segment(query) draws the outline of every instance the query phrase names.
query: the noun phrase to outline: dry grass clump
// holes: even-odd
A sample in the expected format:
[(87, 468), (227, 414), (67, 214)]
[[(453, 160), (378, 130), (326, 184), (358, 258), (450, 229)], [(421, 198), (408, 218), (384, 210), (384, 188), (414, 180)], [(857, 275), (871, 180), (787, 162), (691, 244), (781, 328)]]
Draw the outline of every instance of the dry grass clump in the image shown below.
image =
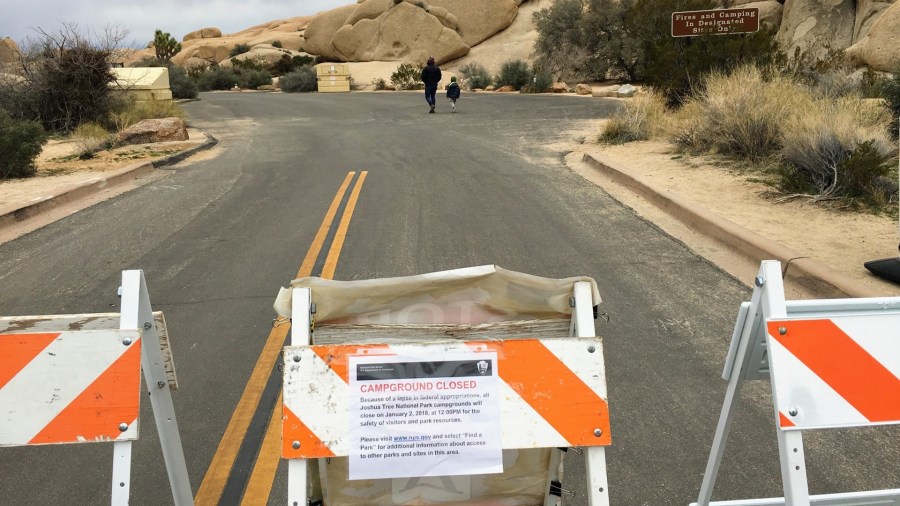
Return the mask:
[(782, 190), (794, 193), (787, 197), (808, 196), (816, 200), (827, 200), (846, 197), (853, 198), (866, 198), (866, 187), (874, 184), (876, 178), (888, 176), (887, 167), (894, 155), (894, 147), (888, 135), (887, 126), (891, 119), (887, 109), (869, 101), (853, 97), (844, 97), (837, 100), (821, 100), (813, 102), (802, 114), (796, 114), (789, 118), (782, 140), (781, 156), (784, 162), (782, 169)]
[(831, 200), (850, 200), (876, 206), (890, 200), (890, 168), (895, 159), (895, 147), (889, 137), (890, 113), (883, 101), (866, 99), (839, 86), (840, 93), (823, 93), (821, 87), (812, 87), (774, 72), (765, 73), (753, 66), (738, 68), (730, 74), (713, 74), (707, 77), (704, 88), (676, 114), (669, 134), (672, 142), (682, 150), (695, 153), (716, 152), (748, 161), (760, 167), (773, 164), (778, 167), (778, 189), (787, 194), (786, 199), (802, 197), (816, 201)]
[(110, 134), (104, 127), (96, 123), (90, 122), (80, 124), (73, 132), (72, 139), (78, 149), (79, 158), (84, 159), (92, 158), (97, 152), (107, 148), (110, 144)]
[(649, 139), (662, 134), (666, 130), (665, 126), (667, 121), (665, 99), (661, 94), (651, 90), (646, 93), (640, 94), (625, 102), (623, 107), (610, 118), (600, 136), (600, 141), (610, 143), (622, 143)]
[(116, 130), (121, 131), (145, 119), (159, 119), (171, 117), (178, 117), (184, 119), (186, 116), (183, 110), (171, 100), (163, 100), (137, 101), (129, 97), (123, 100), (119, 107), (110, 114), (110, 119)]
[(695, 93), (695, 98), (684, 107), (680, 116), (681, 120), (672, 135), (673, 142), (682, 149), (693, 152), (700, 152), (712, 150), (757, 162), (775, 153), (779, 147), (784, 121), (797, 109), (810, 100), (803, 87), (785, 78), (776, 76), (769, 80), (764, 79), (762, 72), (754, 66), (744, 66), (730, 74), (714, 73), (707, 77), (704, 90)]

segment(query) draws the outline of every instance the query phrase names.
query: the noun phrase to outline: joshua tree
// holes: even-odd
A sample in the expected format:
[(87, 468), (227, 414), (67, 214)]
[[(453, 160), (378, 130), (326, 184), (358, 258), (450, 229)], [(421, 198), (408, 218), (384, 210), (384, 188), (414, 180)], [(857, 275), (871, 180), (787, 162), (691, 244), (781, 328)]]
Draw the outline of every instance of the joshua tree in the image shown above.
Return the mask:
[(154, 46), (157, 59), (166, 63), (182, 49), (181, 44), (171, 37), (170, 33), (157, 29), (155, 32), (154, 41)]

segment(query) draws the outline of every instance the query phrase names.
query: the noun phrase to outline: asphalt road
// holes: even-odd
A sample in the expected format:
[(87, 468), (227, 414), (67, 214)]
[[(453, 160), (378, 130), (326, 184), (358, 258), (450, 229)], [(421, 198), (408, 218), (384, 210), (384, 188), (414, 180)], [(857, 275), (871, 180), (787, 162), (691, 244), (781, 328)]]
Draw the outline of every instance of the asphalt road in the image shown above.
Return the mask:
[[(271, 328), (273, 296), (293, 278), (340, 184), (350, 171), (368, 171), (334, 276), (344, 280), (406, 275), (489, 263), (550, 278), (587, 274), (597, 280), (610, 321), (596, 323), (605, 347), (613, 443), (607, 453), (611, 498), (614, 505), (684, 505), (696, 498), (726, 385), (719, 376), (739, 303), (749, 298), (750, 290), (566, 168), (559, 143), (572, 137), (566, 128), (610, 113), (616, 101), (550, 96), (464, 95), (456, 115), (440, 102), (438, 114), (429, 115), (422, 96), (410, 93), (303, 94), (211, 93), (185, 107), (193, 124), (220, 138), (220, 156), (177, 168), (165, 177), (0, 246), (0, 312), (5, 315), (116, 312), (121, 269), (144, 269), (154, 308), (166, 312), (181, 388), (174, 395), (193, 490), (199, 489)], [(108, 502), (112, 449), (107, 445), (0, 448), (0, 504), (100, 504)], [(811, 489), (818, 493), (899, 486), (900, 448), (896, 429), (815, 433), (806, 438)], [(746, 387), (717, 487), (716, 499), (781, 495), (773, 415), (766, 383)], [(143, 402), (141, 438), (134, 447), (131, 505), (168, 504), (171, 500), (149, 403)], [(585, 505), (583, 471), (576, 453), (570, 451), (563, 487), (573, 493), (566, 504)], [(268, 502), (285, 504), (286, 486), (282, 462)], [(226, 497), (221, 504), (237, 504), (239, 495)]]

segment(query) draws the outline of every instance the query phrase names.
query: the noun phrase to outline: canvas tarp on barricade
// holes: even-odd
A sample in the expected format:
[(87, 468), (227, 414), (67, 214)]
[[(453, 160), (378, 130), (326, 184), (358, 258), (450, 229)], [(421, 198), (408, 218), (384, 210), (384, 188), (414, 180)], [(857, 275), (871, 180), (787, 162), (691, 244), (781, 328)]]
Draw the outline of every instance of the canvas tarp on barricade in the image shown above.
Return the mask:
[[(353, 323), (358, 324), (457, 324), (470, 325), (502, 321), (559, 318), (573, 314), (570, 304), (573, 284), (578, 281), (591, 282), (593, 302), (595, 306), (601, 302), (595, 280), (587, 277), (573, 277), (561, 279), (545, 278), (511, 271), (492, 265), (487, 265), (412, 276), (354, 281), (337, 281), (313, 277), (293, 280), (291, 288), (308, 287), (314, 292), (317, 324)], [(275, 308), (279, 315), (287, 317), (291, 316), (291, 290), (283, 287), (276, 298)]]

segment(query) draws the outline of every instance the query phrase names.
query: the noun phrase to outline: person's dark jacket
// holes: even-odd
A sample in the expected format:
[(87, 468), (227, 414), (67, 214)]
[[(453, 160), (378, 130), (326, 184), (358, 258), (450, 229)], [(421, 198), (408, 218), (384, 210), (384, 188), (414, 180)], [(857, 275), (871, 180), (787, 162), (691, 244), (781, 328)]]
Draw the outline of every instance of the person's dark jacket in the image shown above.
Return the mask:
[(451, 82), (448, 87), (446, 95), (449, 99), (458, 100), (461, 94), (459, 85), (455, 82)]
[(427, 86), (437, 86), (441, 79), (441, 72), (437, 65), (431, 64), (433, 65), (427, 65), (422, 71), (421, 75), (421, 79), (425, 84)]

